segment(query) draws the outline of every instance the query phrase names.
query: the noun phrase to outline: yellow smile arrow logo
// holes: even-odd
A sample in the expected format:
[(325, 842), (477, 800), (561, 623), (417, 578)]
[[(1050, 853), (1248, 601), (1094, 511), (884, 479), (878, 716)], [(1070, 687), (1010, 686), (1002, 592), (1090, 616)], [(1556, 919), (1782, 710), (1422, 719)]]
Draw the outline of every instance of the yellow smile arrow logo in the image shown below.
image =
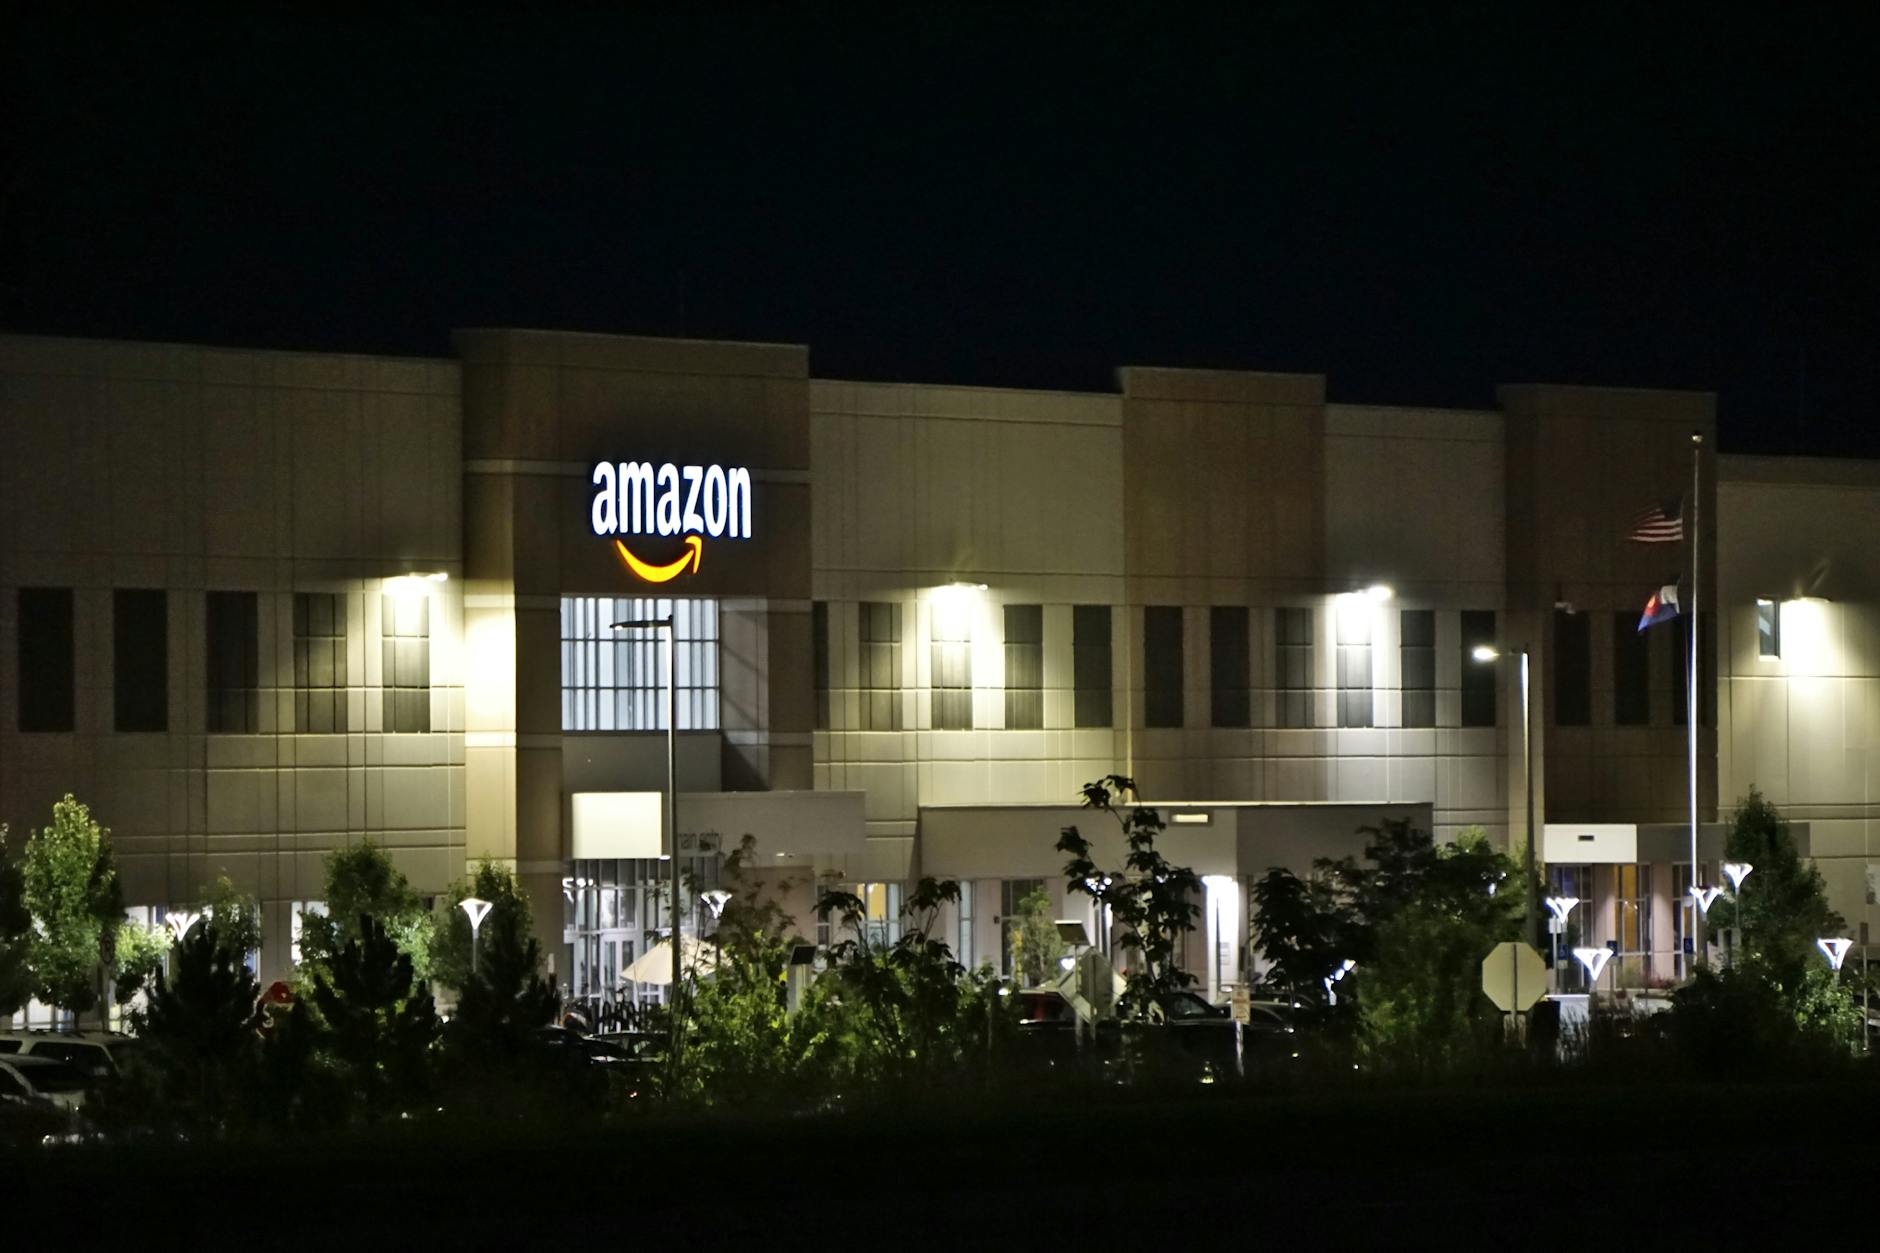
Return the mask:
[(702, 538), (696, 534), (687, 534), (684, 541), (688, 551), (672, 562), (662, 565), (652, 565), (635, 556), (620, 540), (616, 539), (614, 545), (622, 559), (631, 571), (644, 581), (655, 583), (665, 583), (685, 572), (688, 566), (694, 574), (699, 569), (702, 550)]

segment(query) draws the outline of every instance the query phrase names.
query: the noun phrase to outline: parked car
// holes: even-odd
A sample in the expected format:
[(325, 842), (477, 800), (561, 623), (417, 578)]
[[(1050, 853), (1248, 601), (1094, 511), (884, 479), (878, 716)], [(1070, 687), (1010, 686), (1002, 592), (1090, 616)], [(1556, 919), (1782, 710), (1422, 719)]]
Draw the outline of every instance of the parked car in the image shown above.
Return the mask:
[(1018, 1017), (1017, 1030), (1018, 1048), (1022, 1059), (1049, 1069), (1073, 1064), (1080, 1045), (1080, 1016), (1075, 1006), (1064, 993), (1051, 988), (1032, 988), (1015, 993)]
[(1234, 1021), (1229, 1007), (1213, 1004), (1195, 992), (1177, 991), (1157, 995), (1150, 1005), (1148, 1027), (1168, 1032), (1168, 1042), (1195, 1065), (1204, 1082), (1241, 1078), (1245, 1073), (1243, 1032), (1240, 1024)]
[(0, 1096), (47, 1104), (75, 1113), (83, 1106), (87, 1088), (85, 1077), (73, 1067), (48, 1057), (14, 1054), (0, 1059)]
[(119, 1077), (127, 1060), (140, 1046), (134, 1037), (115, 1032), (30, 1030), (0, 1036), (0, 1054), (46, 1058), (66, 1063), (81, 1074), (89, 1087)]

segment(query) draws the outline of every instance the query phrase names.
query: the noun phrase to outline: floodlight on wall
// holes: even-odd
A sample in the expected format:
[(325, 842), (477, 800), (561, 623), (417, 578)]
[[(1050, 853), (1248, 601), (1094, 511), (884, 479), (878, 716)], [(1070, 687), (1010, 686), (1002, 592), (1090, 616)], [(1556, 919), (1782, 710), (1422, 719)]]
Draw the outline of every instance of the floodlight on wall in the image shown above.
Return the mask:
[(1478, 663), (1488, 663), (1498, 660), (1501, 654), (1499, 650), (1491, 645), (1482, 644), (1474, 647), (1471, 651), (1471, 658)]
[(1733, 892), (1740, 894), (1743, 881), (1753, 872), (1753, 864), (1746, 862), (1723, 862), (1720, 869), (1730, 880)]
[(1170, 814), (1172, 822), (1179, 825), (1211, 825), (1211, 814), (1206, 811), (1181, 811)]
[(1689, 890), (1689, 894), (1697, 905), (1701, 915), (1707, 916), (1709, 908), (1722, 893), (1722, 888), (1707, 886), (1694, 886)]
[(447, 582), (449, 577), (445, 571), (415, 571), (387, 577), (384, 581), (385, 590), (403, 594), (413, 594), (429, 590), (432, 586)]
[(1833, 937), (1831, 938), (1817, 938), (1816, 945), (1828, 960), (1832, 970), (1838, 972), (1842, 967), (1846, 955), (1854, 941), (1844, 937)]
[(1596, 984), (1601, 974), (1613, 955), (1611, 949), (1604, 947), (1579, 946), (1572, 950), (1574, 957), (1579, 960), (1587, 972), (1591, 983)]

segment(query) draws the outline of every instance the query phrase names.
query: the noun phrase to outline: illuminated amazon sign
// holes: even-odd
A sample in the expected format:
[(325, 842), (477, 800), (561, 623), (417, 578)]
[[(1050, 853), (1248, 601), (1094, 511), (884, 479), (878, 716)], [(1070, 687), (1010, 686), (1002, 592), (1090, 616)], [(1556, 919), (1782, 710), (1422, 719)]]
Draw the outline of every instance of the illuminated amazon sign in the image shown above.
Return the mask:
[[(594, 467), (591, 478), (596, 490), (591, 506), (591, 525), (596, 536), (611, 537), (621, 559), (635, 575), (648, 582), (664, 583), (687, 571), (698, 571), (705, 537), (743, 539), (752, 535), (751, 476), (748, 468), (641, 462), (599, 462)], [(686, 551), (666, 564), (653, 564), (636, 555), (621, 536), (682, 537)]]

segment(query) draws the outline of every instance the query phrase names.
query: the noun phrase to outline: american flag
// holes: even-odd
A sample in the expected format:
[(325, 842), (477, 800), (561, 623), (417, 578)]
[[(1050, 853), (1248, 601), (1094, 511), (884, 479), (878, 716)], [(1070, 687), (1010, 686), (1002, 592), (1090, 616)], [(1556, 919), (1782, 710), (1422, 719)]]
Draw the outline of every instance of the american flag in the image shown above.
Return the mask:
[(1669, 543), (1682, 541), (1684, 533), (1681, 511), (1681, 498), (1656, 504), (1641, 511), (1634, 518), (1629, 540), (1640, 543)]

